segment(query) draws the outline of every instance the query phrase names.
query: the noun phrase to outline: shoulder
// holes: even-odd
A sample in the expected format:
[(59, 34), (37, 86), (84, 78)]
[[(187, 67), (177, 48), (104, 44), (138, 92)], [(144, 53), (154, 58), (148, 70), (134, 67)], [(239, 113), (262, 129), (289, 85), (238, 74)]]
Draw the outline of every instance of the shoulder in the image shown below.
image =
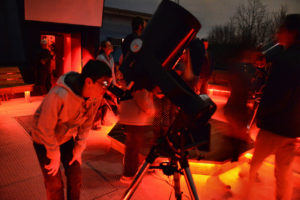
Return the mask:
[(105, 58), (103, 54), (99, 54), (96, 58), (96, 60), (104, 61), (102, 60)]
[(134, 33), (130, 33), (132, 34), (127, 35), (124, 40), (125, 41), (129, 40), (138, 36)]
[(132, 34), (127, 35), (124, 40), (122, 44), (123, 45), (129, 45), (130, 42), (134, 39), (138, 37), (135, 33), (130, 33)]
[(56, 86), (52, 88), (47, 95), (46, 98), (48, 97), (51, 98), (64, 99), (68, 98), (69, 94), (70, 96), (70, 91), (69, 93), (68, 89), (65, 88), (60, 86)]

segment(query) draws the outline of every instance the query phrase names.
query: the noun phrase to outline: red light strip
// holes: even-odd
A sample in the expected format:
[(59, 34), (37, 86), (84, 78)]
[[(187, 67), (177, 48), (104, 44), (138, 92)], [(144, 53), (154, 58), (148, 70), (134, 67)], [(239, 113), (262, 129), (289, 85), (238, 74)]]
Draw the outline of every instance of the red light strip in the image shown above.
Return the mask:
[(207, 89), (212, 92), (217, 92), (230, 94), (231, 92), (227, 90), (223, 90), (211, 88), (212, 89)]
[(162, 63), (162, 66), (165, 67), (165, 65), (169, 62), (176, 52), (178, 52), (178, 51), (190, 37), (193, 33), (195, 33), (194, 29), (191, 29), (189, 33), (182, 39), (184, 40), (181, 40), (174, 50), (173, 50), (166, 60)]

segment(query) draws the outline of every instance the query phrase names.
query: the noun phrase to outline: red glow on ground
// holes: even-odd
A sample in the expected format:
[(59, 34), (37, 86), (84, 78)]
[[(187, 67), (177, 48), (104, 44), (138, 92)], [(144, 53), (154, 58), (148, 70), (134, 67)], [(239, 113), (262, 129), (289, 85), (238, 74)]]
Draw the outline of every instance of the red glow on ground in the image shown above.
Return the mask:
[(248, 159), (252, 159), (253, 155), (254, 154), (248, 153), (247, 153), (243, 156), (246, 157)]
[[(244, 200), (244, 195), (249, 193), (247, 185), (249, 166), (248, 162), (237, 162), (233, 163), (229, 162), (227, 165), (228, 169), (222, 173), (211, 174), (211, 172), (219, 172), (220, 168), (218, 163), (198, 163), (191, 161), (190, 168), (193, 174), (194, 182), (200, 199), (221, 199)], [(105, 159), (114, 148), (110, 138), (105, 134), (98, 133), (98, 131), (91, 131), (88, 140), (87, 148), (85, 152), (84, 161), (93, 159), (94, 164), (103, 170), (107, 168), (108, 176), (120, 176), (122, 169), (122, 163), (121, 158), (118, 160)], [(174, 199), (173, 181), (172, 176), (169, 177), (163, 174), (161, 170), (157, 170), (153, 173), (146, 174), (134, 195), (132, 199)], [(270, 156), (264, 161), (259, 173), (260, 182), (256, 183), (253, 192), (253, 199), (266, 200), (275, 199), (274, 194), (275, 187), (274, 184), (274, 157)], [(24, 98), (14, 99), (2, 102), (0, 109), (5, 120), (2, 124), (8, 123), (7, 116), (16, 116), (32, 114), (40, 104), (42, 97), (32, 97), (31, 103), (26, 103)], [(212, 96), (212, 99), (218, 104), (218, 109), (213, 118), (219, 117), (222, 121), (222, 107), (226, 102), (227, 98), (223, 96)], [(294, 189), (298, 192), (300, 187), (299, 170), (300, 157), (297, 156), (294, 169), (295, 175)], [(110, 183), (116, 185), (116, 194), (112, 198), (108, 195), (103, 198), (119, 199), (123, 193), (125, 185), (120, 186), (117, 179)], [(190, 199), (189, 193), (187, 188), (185, 179), (181, 175), (181, 190), (183, 193), (183, 199)], [(207, 171), (208, 176), (195, 173), (192, 170), (195, 166)], [(92, 189), (103, 191), (103, 182), (100, 184), (94, 183), (96, 188), (90, 188), (89, 192), (96, 192)], [(250, 159), (252, 154), (250, 152), (240, 156), (248, 160)], [(293, 199), (299, 199), (296, 192)], [(15, 129), (19, 130), (20, 126), (18, 123)], [(232, 197), (225, 196), (232, 193)], [(9, 178), (9, 174), (4, 175)], [(112, 166), (118, 166), (112, 169)], [(38, 183), (42, 184), (42, 180)], [(9, 127), (5, 125), (5, 128)], [(25, 170), (23, 173), (27, 173)]]

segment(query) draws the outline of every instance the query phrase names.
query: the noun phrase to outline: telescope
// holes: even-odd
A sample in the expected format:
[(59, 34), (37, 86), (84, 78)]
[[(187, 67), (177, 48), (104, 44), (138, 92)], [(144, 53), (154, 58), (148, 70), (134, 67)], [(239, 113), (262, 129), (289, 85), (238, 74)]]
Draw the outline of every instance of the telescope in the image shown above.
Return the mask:
[[(155, 87), (159, 87), (164, 95), (174, 104), (179, 107), (179, 111), (174, 122), (169, 128), (167, 134), (158, 139), (157, 143), (153, 146), (149, 154), (137, 173), (133, 181), (121, 199), (130, 199), (150, 165), (160, 155), (166, 155), (177, 165), (178, 163), (185, 177), (192, 199), (198, 199), (198, 197), (189, 168), (185, 150), (195, 147), (209, 149), (210, 126), (208, 121), (216, 109), (216, 104), (206, 95), (197, 95), (173, 69), (176, 62), (179, 58), (183, 51), (195, 37), (201, 26), (197, 19), (190, 13), (182, 7), (171, 1), (167, 0), (163, 0), (160, 4), (153, 16), (140, 37), (134, 39), (130, 45), (130, 49), (124, 57), (123, 63), (119, 66), (130, 91), (145, 89), (150, 91)], [(129, 98), (128, 91), (123, 93), (119, 89), (118, 94), (123, 98), (125, 94)]]

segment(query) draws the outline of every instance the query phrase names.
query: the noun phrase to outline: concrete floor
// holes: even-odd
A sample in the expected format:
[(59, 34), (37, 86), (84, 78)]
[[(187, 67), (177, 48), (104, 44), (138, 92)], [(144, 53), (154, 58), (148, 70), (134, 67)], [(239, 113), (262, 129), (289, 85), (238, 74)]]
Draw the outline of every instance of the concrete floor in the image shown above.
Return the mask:
[[(16, 121), (15, 116), (31, 115), (35, 110), (41, 101), (43, 97), (31, 97), (31, 103), (26, 103), (23, 98), (13, 99), (1, 103), (0, 108), (0, 200), (41, 200), (46, 199), (42, 175), (40, 171), (37, 159), (33, 149), (30, 137), (21, 125)], [(119, 182), (122, 171), (122, 154), (112, 148), (112, 141), (106, 134), (95, 131), (91, 131), (89, 136), (87, 148), (83, 156), (83, 187), (81, 199), (86, 200), (110, 200), (121, 199), (122, 195), (128, 186)], [(247, 176), (248, 166), (247, 162), (238, 162), (230, 164), (229, 170), (217, 176), (211, 176), (195, 174), (193, 176), (199, 197), (199, 199), (212, 200), (221, 200), (225, 199), (238, 200), (243, 200), (247, 191)], [(132, 199), (141, 200), (158, 200), (175, 199), (174, 194), (172, 178), (164, 175), (161, 170), (155, 170), (155, 172), (146, 174), (133, 196)], [(251, 199), (260, 200), (274, 200), (274, 193), (273, 158), (271, 155), (264, 163), (259, 172), (260, 177), (260, 181), (256, 183), (254, 191)], [(300, 159), (297, 157), (294, 168), (294, 187), (293, 200), (300, 200)], [(219, 105), (219, 111), (212, 117), (216, 119), (223, 119), (221, 109), (226, 99), (213, 97), (214, 101)], [(190, 197), (183, 177), (181, 177), (181, 182), (183, 195), (183, 199), (191, 199)]]

